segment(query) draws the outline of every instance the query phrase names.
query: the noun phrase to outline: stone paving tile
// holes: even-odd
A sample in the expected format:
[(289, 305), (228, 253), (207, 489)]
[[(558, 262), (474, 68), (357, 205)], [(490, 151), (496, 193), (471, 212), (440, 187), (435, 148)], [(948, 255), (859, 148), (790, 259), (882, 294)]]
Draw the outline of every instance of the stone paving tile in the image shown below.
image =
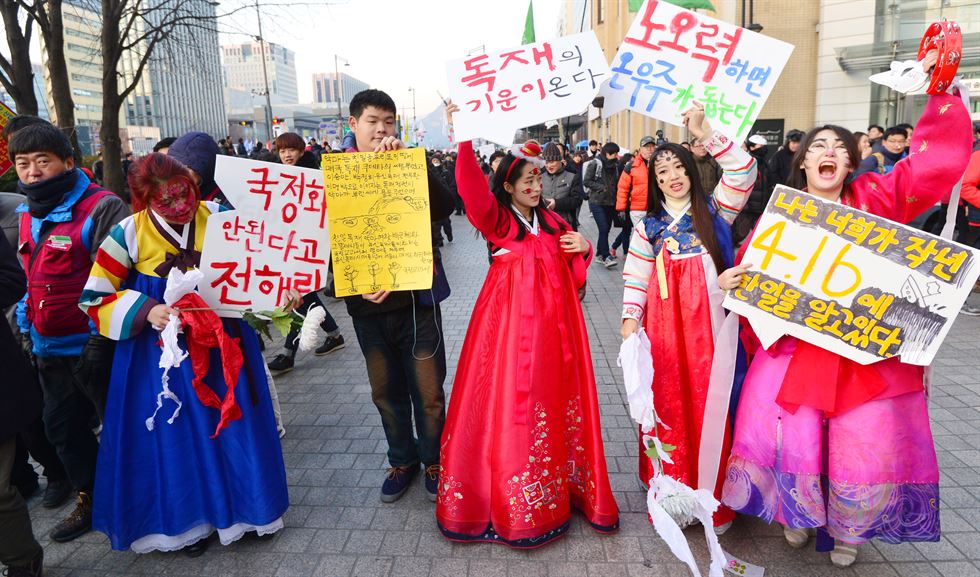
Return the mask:
[[(47, 576), (143, 576), (152, 575), (207, 576), (422, 577), (439, 576), (682, 577), (689, 574), (650, 527), (645, 510), (645, 496), (636, 485), (637, 433), (629, 417), (617, 362), (619, 304), (622, 292), (621, 265), (612, 270), (592, 265), (583, 311), (590, 337), (609, 473), (621, 512), (621, 530), (613, 536), (598, 535), (576, 516), (565, 539), (534, 551), (517, 551), (487, 544), (463, 544), (446, 542), (435, 526), (433, 505), (426, 499), (419, 480), (397, 504), (381, 504), (378, 495), (386, 464), (386, 446), (378, 415), (372, 404), (364, 364), (343, 302), (327, 302), (349, 345), (327, 357), (299, 356), (295, 370), (276, 379), (287, 433), (282, 442), (292, 505), (286, 516), (286, 528), (270, 542), (245, 540), (224, 548), (214, 544), (200, 559), (189, 559), (177, 553), (140, 555), (111, 551), (105, 536), (93, 533), (67, 544), (50, 543), (46, 533), (73, 508), (73, 502), (53, 512), (40, 507), (40, 496), (29, 501), (35, 531), (45, 548)], [(935, 543), (891, 545), (876, 543), (860, 546), (859, 563), (848, 569), (833, 568), (826, 554), (788, 548), (779, 528), (742, 516), (720, 542), (728, 552), (766, 568), (766, 577), (790, 576), (909, 577), (980, 575), (980, 358), (980, 318), (959, 318), (936, 361), (930, 411), (941, 469), (942, 541)], [(464, 218), (454, 217), (455, 241), (442, 249), (453, 293), (442, 308), (448, 370), (446, 390), (451, 402), (452, 381), (474, 301), (487, 271), (485, 247)], [(703, 571), (708, 566), (707, 550), (699, 527), (685, 532)], [(584, 234), (594, 239), (594, 224), (583, 210)], [(267, 349), (268, 358), (279, 352), (279, 342)]]

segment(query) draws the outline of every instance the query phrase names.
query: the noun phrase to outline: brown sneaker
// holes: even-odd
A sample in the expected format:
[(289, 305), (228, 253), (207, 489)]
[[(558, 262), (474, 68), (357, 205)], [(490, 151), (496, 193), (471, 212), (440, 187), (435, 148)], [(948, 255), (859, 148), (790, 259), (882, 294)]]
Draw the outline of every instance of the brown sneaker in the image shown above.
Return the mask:
[(55, 526), (50, 535), (52, 540), (58, 542), (69, 542), (90, 531), (92, 527), (92, 500), (90, 494), (83, 492), (79, 492), (77, 498), (77, 504), (75, 510), (65, 519)]
[(9, 577), (42, 577), (43, 573), (43, 550), (41, 550), (31, 562), (29, 566), (19, 567), (9, 566), (3, 574)]

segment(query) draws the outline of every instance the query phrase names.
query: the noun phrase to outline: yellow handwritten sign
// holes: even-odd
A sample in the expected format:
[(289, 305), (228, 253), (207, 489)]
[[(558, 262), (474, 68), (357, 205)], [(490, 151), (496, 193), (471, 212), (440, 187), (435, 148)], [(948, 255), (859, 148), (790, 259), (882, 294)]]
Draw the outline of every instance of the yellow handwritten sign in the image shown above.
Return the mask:
[(381, 290), (422, 290), (431, 288), (433, 271), (431, 227), (425, 153), (422, 148), (381, 153), (359, 153), (323, 155), (323, 165), (335, 286), (338, 297), (377, 292)]
[(785, 333), (866, 365), (898, 355), (907, 364), (928, 365), (934, 357), (980, 273), (980, 251), (839, 203), (828, 202), (785, 186), (777, 186), (742, 260), (755, 266), (743, 277), (741, 286), (729, 292), (723, 306), (747, 318), (766, 348)]

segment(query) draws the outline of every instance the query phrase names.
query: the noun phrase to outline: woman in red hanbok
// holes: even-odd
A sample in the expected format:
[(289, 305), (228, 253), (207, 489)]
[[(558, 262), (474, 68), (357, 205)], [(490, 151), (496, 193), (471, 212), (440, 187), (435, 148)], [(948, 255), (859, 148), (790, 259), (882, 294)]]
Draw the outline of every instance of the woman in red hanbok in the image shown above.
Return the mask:
[(610, 488), (603, 449), (598, 407), (589, 343), (577, 292), (584, 284), (592, 247), (561, 218), (540, 204), (541, 180), (537, 164), (520, 153), (507, 155), (496, 170), (494, 192), (489, 190), (469, 141), (460, 144), (456, 179), (470, 219), (487, 239), (494, 257), (473, 312), (457, 370), (442, 441), (442, 465), (436, 515), (440, 529), (449, 540), (500, 542), (516, 548), (538, 548), (568, 531), (572, 507), (581, 510), (595, 530), (608, 533), (618, 528), (618, 509)]
[[(714, 191), (703, 191), (692, 153), (675, 144), (663, 144), (656, 149), (650, 161), (648, 213), (633, 232), (623, 274), (625, 282), (621, 331), (624, 339), (642, 327), (650, 339), (654, 370), (653, 388), (656, 413), (666, 426), (658, 431), (659, 440), (675, 447), (670, 456), (673, 463), (664, 465), (663, 473), (690, 487), (707, 489), (720, 498), (724, 468), (731, 440), (724, 417), (712, 420), (706, 413), (716, 346), (725, 314), (716, 285), (718, 272), (730, 267), (733, 259), (731, 225), (746, 201), (758, 174), (756, 162), (738, 144), (710, 128), (702, 105), (697, 104), (684, 114), (684, 121), (693, 136), (702, 142), (724, 171)], [(701, 454), (702, 430), (725, 427), (719, 455)], [(645, 452), (645, 440), (640, 438), (639, 480), (648, 487), (656, 467)], [(731, 510), (720, 506), (713, 517), (716, 533), (724, 533), (735, 517)], [(714, 478), (702, 472), (701, 461), (713, 460), (718, 473)]]

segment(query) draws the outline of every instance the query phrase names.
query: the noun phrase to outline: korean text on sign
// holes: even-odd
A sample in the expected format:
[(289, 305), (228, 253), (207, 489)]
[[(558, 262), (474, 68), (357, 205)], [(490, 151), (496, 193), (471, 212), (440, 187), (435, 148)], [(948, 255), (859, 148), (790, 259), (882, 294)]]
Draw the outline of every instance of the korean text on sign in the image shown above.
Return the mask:
[(316, 170), (219, 156), (216, 179), (235, 205), (236, 210), (219, 213), (209, 219), (201, 265), (206, 278), (201, 287), (202, 296), (215, 308), (241, 310), (269, 310), (284, 304), (291, 288), (304, 293), (316, 291), (326, 284), (330, 247), (322, 172)]
[(432, 288), (433, 263), (427, 175), (424, 149), (417, 148), (383, 153), (358, 153), (324, 156), (323, 171), (328, 184), (327, 201), (330, 213), (330, 233), (336, 293), (338, 297), (376, 292), (382, 290), (415, 290)]
[(838, 203), (824, 201), (812, 195), (783, 186), (777, 186), (742, 258), (754, 266), (737, 289), (729, 292), (724, 306), (747, 317), (766, 347), (785, 333), (865, 364), (899, 355), (908, 364), (929, 365), (980, 273), (980, 251), (935, 236)]
[(504, 144), (510, 144), (517, 129), (557, 118), (579, 113), (587, 107), (609, 75), (609, 67), (593, 31), (492, 53), (481, 54), (446, 63), (452, 99), (461, 109), (454, 119), (455, 138), (460, 141), (482, 137)]
[(626, 108), (677, 125), (681, 124), (681, 114), (695, 100), (704, 104), (706, 115), (714, 127), (733, 139), (744, 140), (759, 114), (793, 49), (792, 45), (676, 6), (661, 0), (647, 0), (632, 24), (613, 61), (609, 82), (600, 90), (605, 99), (603, 113), (607, 116)]

